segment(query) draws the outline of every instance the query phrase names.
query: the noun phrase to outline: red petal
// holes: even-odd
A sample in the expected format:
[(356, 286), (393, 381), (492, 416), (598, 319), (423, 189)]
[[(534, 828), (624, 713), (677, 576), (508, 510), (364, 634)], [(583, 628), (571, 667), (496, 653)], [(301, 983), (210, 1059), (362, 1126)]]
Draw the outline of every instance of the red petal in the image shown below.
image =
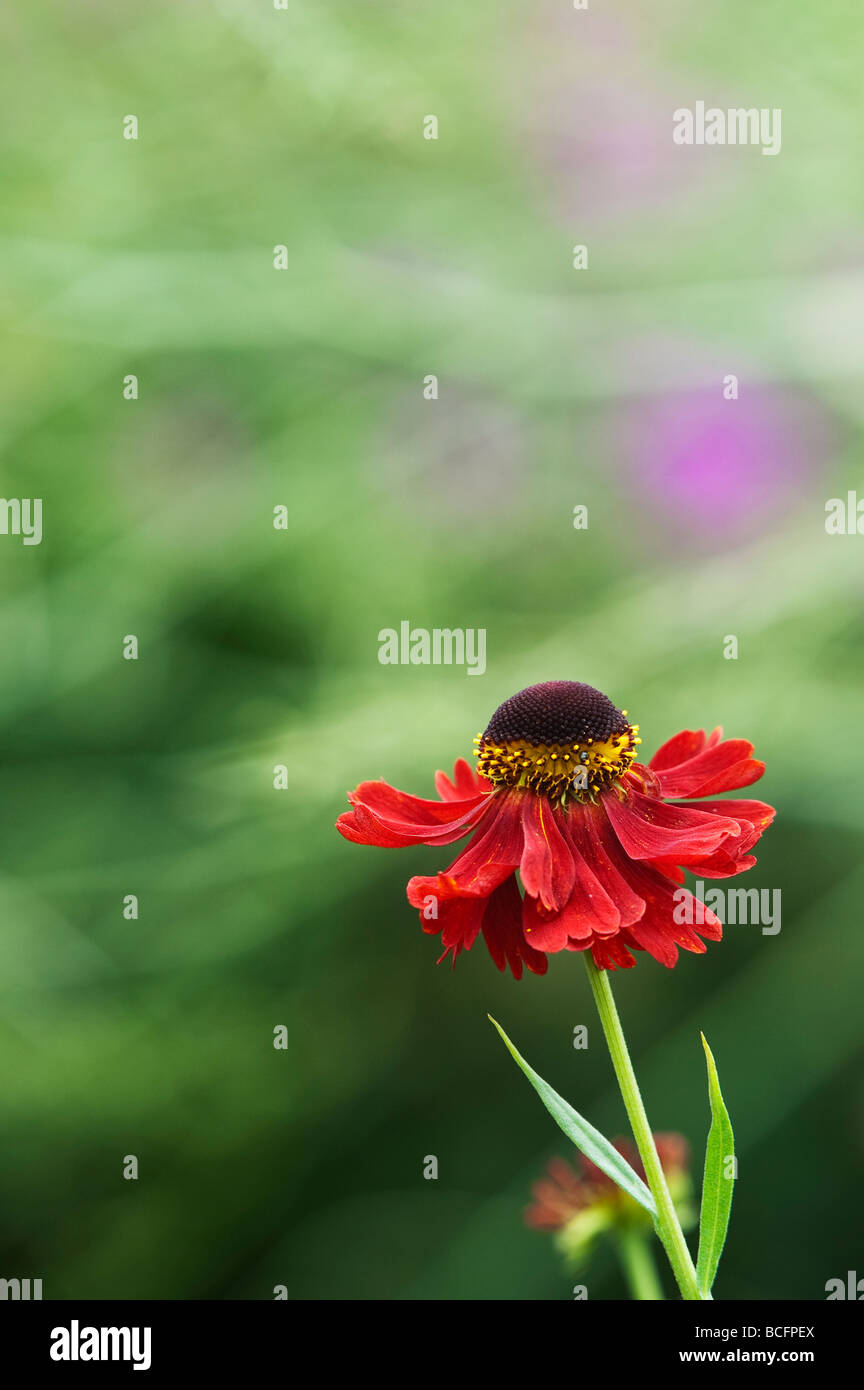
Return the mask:
[(514, 978), (521, 979), (523, 962), (534, 974), (545, 974), (549, 965), (546, 956), (525, 941), (522, 930), (521, 907), (521, 898), (514, 878), (504, 883), (488, 901), (483, 919), (483, 933), (489, 952), (499, 969), (503, 971), (509, 963)]
[[(667, 879), (648, 867), (634, 864), (634, 885), (646, 900), (646, 911), (644, 917), (627, 929), (630, 936), (661, 963), (670, 968), (677, 962), (677, 945), (695, 953), (703, 953), (706, 948), (700, 937), (716, 940), (722, 938), (722, 922), (685, 888), (674, 888)], [(690, 909), (687, 913), (692, 919), (692, 923), (675, 921), (676, 913), (681, 916), (686, 905)]]
[(675, 735), (662, 745), (650, 760), (648, 765), (655, 773), (676, 766), (693, 758), (703, 751), (706, 745), (706, 735), (704, 730), (693, 731), (683, 730)]
[[(720, 939), (723, 927), (718, 918), (686, 889), (678, 888), (662, 873), (645, 863), (625, 858), (623, 847), (614, 844), (608, 845), (610, 855), (632, 888), (644, 900), (645, 908), (643, 916), (621, 931), (625, 943), (647, 951), (662, 964), (670, 968), (676, 963), (678, 945), (694, 952), (702, 952), (706, 949), (700, 937)], [(684, 904), (689, 905), (692, 923), (676, 921), (676, 917), (685, 916)]]
[(739, 823), (730, 817), (687, 807), (672, 806), (631, 789), (628, 800), (621, 802), (613, 790), (602, 796), (604, 808), (626, 853), (633, 859), (668, 859), (681, 862), (684, 857), (708, 856), (728, 838), (739, 836)]
[(752, 758), (753, 745), (745, 740), (726, 740), (712, 744), (709, 738), (703, 751), (677, 765), (660, 770), (654, 769), (662, 797), (676, 799), (707, 795), (748, 785), (762, 776), (765, 764)]
[(682, 858), (680, 863), (695, 875), (711, 878), (723, 878), (736, 875), (747, 870), (757, 862), (748, 852), (774, 818), (775, 809), (761, 802), (742, 800), (725, 800), (714, 802), (698, 802), (698, 809), (704, 808), (721, 814), (727, 810), (739, 822), (741, 829), (740, 835), (727, 841), (714, 853), (708, 857)]
[(575, 871), (571, 850), (556, 821), (550, 802), (541, 796), (527, 792), (522, 798), (522, 826), (524, 834), (524, 847), (520, 864), (520, 873), (526, 895), (540, 900), (547, 911), (558, 911), (567, 901), (573, 889)]
[(735, 876), (755, 866), (757, 860), (755, 856), (745, 854), (737, 859), (726, 853), (725, 849), (720, 849), (715, 854), (704, 860), (692, 863), (688, 862), (684, 867), (692, 874), (704, 878), (717, 879)]
[(449, 823), (471, 807), (482, 803), (486, 797), (485, 793), (474, 788), (468, 796), (446, 801), (421, 798), (395, 789), (382, 780), (363, 782), (348, 796), (352, 806), (363, 805), (381, 820), (396, 827), (403, 823), (433, 827)]
[(624, 873), (618, 866), (619, 861), (624, 862), (620, 845), (602, 807), (587, 807), (581, 822), (575, 823), (579, 833), (584, 834), (585, 856), (597, 869), (605, 890), (614, 902), (620, 915), (621, 928), (629, 926), (644, 914), (645, 904), (642, 898), (633, 890)]
[(685, 874), (682, 868), (673, 861), (660, 859), (646, 861), (649, 865), (675, 882), (681, 885), (685, 880)]
[(344, 837), (355, 842), (385, 847), (398, 847), (420, 843), (449, 843), (464, 836), (479, 823), (491, 802), (491, 798), (483, 793), (465, 800), (443, 802), (423, 800), (392, 788), (384, 780), (362, 783), (349, 796), (353, 809), (339, 817), (336, 827)]
[(591, 933), (600, 936), (612, 935), (618, 930), (622, 920), (620, 911), (604, 875), (597, 874), (594, 847), (588, 829), (590, 813), (580, 807), (572, 809), (567, 818), (567, 831), (570, 841), (576, 876), (573, 892), (562, 915), (566, 921), (571, 939), (578, 940)]
[(776, 815), (776, 809), (762, 801), (742, 799), (725, 799), (717, 801), (700, 802), (692, 809), (705, 810), (715, 814), (729, 816), (740, 823), (749, 822), (760, 835), (772, 822)]
[(620, 935), (609, 939), (594, 943), (591, 948), (595, 965), (601, 969), (632, 968), (635, 964), (635, 958), (630, 954)]
[(435, 773), (435, 787), (441, 800), (445, 802), (468, 799), (479, 794), (488, 794), (491, 789), (490, 784), (484, 779), (480, 777), (466, 760), (461, 758), (456, 761), (452, 781), (442, 770)]
[(512, 875), (522, 856), (523, 842), (520, 801), (517, 793), (505, 793), (490, 799), (490, 815), (458, 857), (444, 872), (432, 877), (414, 877), (408, 884), (408, 896), (413, 906), (420, 907), (424, 898), (432, 894), (444, 900), (465, 896), (487, 897), (507, 878)]
[[(569, 842), (574, 874), (573, 889), (563, 909), (552, 917), (539, 909), (535, 900), (527, 895), (523, 904), (523, 925), (526, 935), (538, 949), (551, 953), (570, 948), (571, 942), (583, 948), (595, 937), (613, 936), (621, 925), (621, 915), (613, 894), (617, 892), (623, 899), (629, 919), (635, 919), (644, 909), (644, 904), (630, 892), (610, 863), (601, 845), (599, 857), (587, 828), (593, 813), (590, 808), (572, 806), (562, 818), (562, 826)], [(612, 894), (605, 870), (611, 868)], [(597, 874), (598, 862), (602, 872)]]
[(550, 917), (541, 916), (538, 910), (538, 904), (536, 899), (526, 895), (522, 902), (522, 929), (525, 940), (530, 942), (535, 948), (547, 953), (556, 953), (567, 948), (569, 941), (567, 925), (562, 922), (560, 913)]
[[(699, 790), (689, 795), (701, 797), (708, 795), (716, 795), (726, 791), (735, 790), (748, 786), (757, 781), (764, 775), (765, 765), (763, 761), (747, 757), (721, 771), (707, 782), (700, 786)], [(667, 791), (663, 790), (663, 796), (671, 794)]]
[(475, 898), (460, 898), (442, 905), (440, 919), (441, 940), (446, 953), (453, 952), (455, 957), (462, 949), (469, 950), (473, 945), (480, 930), (485, 907), (483, 900)]

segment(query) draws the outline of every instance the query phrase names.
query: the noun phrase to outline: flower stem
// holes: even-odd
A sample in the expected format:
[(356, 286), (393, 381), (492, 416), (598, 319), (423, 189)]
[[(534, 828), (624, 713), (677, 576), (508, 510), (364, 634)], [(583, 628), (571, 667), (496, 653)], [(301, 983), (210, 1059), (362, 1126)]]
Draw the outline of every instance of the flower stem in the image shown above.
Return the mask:
[(696, 1271), (678, 1219), (656, 1148), (612, 993), (607, 971), (598, 969), (587, 949), (583, 954), (589, 979), (615, 1072), (648, 1183), (656, 1204), (655, 1227), (669, 1260), (683, 1299), (702, 1302), (703, 1297), (698, 1287)]
[(625, 1228), (618, 1231), (619, 1253), (627, 1282), (634, 1299), (641, 1301), (662, 1301), (664, 1297), (650, 1248), (651, 1235), (632, 1228)]

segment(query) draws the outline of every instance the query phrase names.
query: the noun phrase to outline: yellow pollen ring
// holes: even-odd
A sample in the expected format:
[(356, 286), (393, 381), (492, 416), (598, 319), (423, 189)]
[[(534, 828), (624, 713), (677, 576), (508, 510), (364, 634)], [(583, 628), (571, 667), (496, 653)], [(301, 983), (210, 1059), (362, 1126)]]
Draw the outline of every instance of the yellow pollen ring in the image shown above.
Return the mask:
[(637, 758), (638, 725), (628, 725), (625, 730), (605, 741), (591, 740), (569, 744), (535, 744), (522, 739), (495, 742), (478, 735), (476, 739), (477, 772), (496, 786), (529, 788), (547, 795), (552, 800), (567, 798), (589, 800), (621, 778)]

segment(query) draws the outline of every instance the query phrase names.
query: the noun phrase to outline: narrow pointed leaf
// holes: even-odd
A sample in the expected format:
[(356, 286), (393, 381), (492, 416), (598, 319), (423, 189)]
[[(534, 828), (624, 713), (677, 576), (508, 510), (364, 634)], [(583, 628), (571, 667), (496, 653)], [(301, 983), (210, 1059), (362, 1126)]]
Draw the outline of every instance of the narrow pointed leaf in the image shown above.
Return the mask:
[(704, 1035), (700, 1035), (707, 1059), (709, 1095), (712, 1118), (706, 1149), (700, 1221), (700, 1234), (697, 1264), (697, 1280), (703, 1296), (709, 1293), (713, 1284), (726, 1237), (733, 1195), (734, 1141), (731, 1123), (721, 1092), (715, 1061)]
[(544, 1105), (563, 1132), (578, 1149), (650, 1213), (652, 1217), (656, 1217), (656, 1207), (650, 1189), (608, 1140), (592, 1126), (527, 1064), (496, 1020), (488, 1016), (517, 1064), (531, 1083)]

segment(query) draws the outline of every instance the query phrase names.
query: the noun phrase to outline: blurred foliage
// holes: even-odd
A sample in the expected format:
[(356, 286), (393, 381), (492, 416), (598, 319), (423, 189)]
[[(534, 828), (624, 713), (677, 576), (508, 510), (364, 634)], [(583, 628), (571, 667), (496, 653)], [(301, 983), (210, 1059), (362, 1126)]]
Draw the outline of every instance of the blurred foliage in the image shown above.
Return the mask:
[[(406, 878), (445, 866), (435, 849), (388, 853), (347, 845), (332, 829), (347, 787), (376, 775), (423, 795), (512, 691), (544, 678), (586, 679), (632, 712), (650, 750), (679, 728), (718, 724), (754, 741), (769, 770), (758, 791), (781, 811), (746, 886), (783, 888), (782, 932), (730, 926), (725, 942), (667, 972), (646, 958), (614, 982), (654, 1128), (686, 1132), (698, 1172), (709, 1121), (699, 1029), (711, 1038), (737, 1136), (741, 1175), (716, 1297), (810, 1299), (862, 1260), (861, 881), (861, 538), (826, 536), (824, 501), (861, 488), (863, 288), (859, 5), (672, 1), (574, 13), (565, 3), (430, 5), (327, 0), (274, 12), (265, 0), (155, 0), (149, 4), (35, 0), (2, 12), (2, 435), (5, 495), (44, 498), (44, 543), (0, 537), (0, 821), (0, 1273), (43, 1278), (46, 1298), (269, 1298), (278, 1283), (294, 1298), (570, 1298), (552, 1243), (521, 1225), (531, 1183), (562, 1144), (486, 1022), (492, 1011), (550, 1082), (608, 1134), (625, 1125), (579, 961), (555, 958), (546, 980), (500, 978), (480, 945), (451, 975), (403, 898)], [(783, 108), (783, 150), (673, 148), (670, 111), (698, 100)], [(407, 618), (415, 625), (487, 628), (488, 672), (379, 666), (376, 633)], [(722, 522), (699, 508), (685, 485), (700, 456), (700, 401), (738, 371), (744, 478), (721, 449)], [(694, 401), (691, 453), (670, 483), (645, 453)], [(613, 1261), (592, 1274), (591, 1298), (624, 1295)], [(570, 268), (574, 242), (590, 246), (589, 272)], [(139, 1156), (139, 1182), (121, 1179), (124, 1154)], [(139, 636), (140, 660), (120, 659), (125, 634)], [(572, 1028), (591, 1029), (588, 1052), (572, 1051)], [(439, 1181), (422, 1180), (424, 1155), (439, 1156)], [(141, 121), (137, 143), (120, 137), (128, 112)], [(290, 767), (290, 789), (273, 790), (274, 764)], [(439, 374), (440, 400), (423, 400), (422, 380)], [(122, 918), (127, 893), (140, 895), (140, 920)], [(126, 374), (139, 375), (140, 400), (122, 399)], [(575, 504), (589, 506), (589, 530), (572, 529)], [(289, 270), (273, 270), (274, 245), (289, 246)], [(441, 124), (437, 143), (421, 138), (428, 112)], [(728, 633), (740, 637), (739, 660), (721, 658)], [(289, 506), (289, 530), (273, 529), (276, 505)]]

